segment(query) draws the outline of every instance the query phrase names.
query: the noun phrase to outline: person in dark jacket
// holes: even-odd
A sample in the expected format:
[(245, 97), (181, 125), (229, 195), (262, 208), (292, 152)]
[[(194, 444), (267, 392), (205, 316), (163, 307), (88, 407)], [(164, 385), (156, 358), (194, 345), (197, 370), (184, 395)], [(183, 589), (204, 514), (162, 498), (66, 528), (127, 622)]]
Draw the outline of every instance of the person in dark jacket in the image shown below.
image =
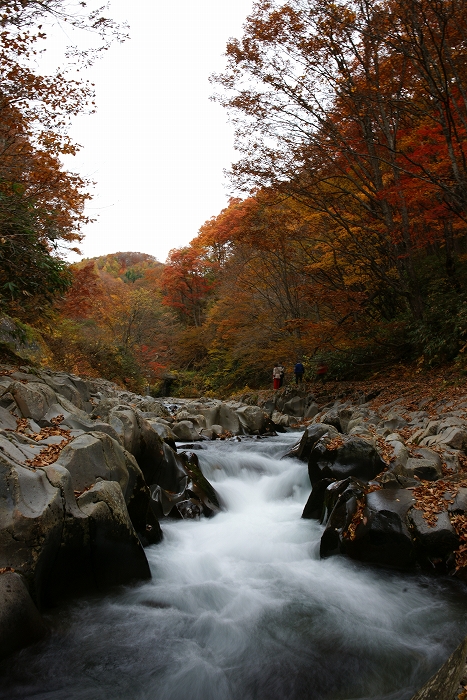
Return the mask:
[(304, 367), (303, 365), (300, 361), (295, 364), (294, 371), (296, 384), (298, 384), (302, 382), (304, 373)]

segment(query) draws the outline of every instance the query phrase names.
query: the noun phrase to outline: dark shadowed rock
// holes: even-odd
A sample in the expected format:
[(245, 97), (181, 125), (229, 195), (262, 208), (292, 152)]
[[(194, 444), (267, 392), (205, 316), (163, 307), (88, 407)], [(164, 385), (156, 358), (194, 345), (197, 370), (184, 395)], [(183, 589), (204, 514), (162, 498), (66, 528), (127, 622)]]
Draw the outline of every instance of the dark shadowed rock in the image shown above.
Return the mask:
[(308, 463), (309, 474), (312, 485), (323, 478), (330, 478), (340, 480), (353, 476), (361, 480), (366, 481), (373, 479), (387, 466), (373, 446), (368, 442), (360, 438), (352, 437), (343, 437), (343, 444), (335, 449), (328, 449), (326, 445), (329, 441), (325, 438), (321, 438), (312, 449)]
[(151, 578), (149, 566), (142, 546), (132, 525), (120, 487), (116, 482), (100, 481), (78, 498), (77, 503), (82, 512), (88, 517), (91, 554), (95, 579), (97, 587), (102, 590), (110, 586), (130, 583), (134, 581)]
[(204, 476), (199, 466), (198, 456), (192, 452), (181, 452), (180, 457), (186, 473), (189, 479), (187, 490), (193, 497), (201, 503), (204, 515), (209, 516), (213, 515), (221, 510), (221, 505), (219, 497), (215, 490), (210, 483)]
[(348, 478), (339, 482), (329, 485), (326, 491), (324, 499), (324, 522), (327, 526), (321, 538), (320, 549), (320, 556), (325, 557), (346, 551), (346, 539), (348, 535), (347, 529), (358, 508), (358, 503), (364, 496), (364, 484), (353, 478)]
[(413, 508), (409, 512), (409, 519), (412, 525), (413, 531), (412, 531), (414, 542), (418, 551), (418, 558), (423, 562), (424, 558), (439, 568), (443, 564), (445, 565), (448, 558), (460, 545), (459, 539), (451, 523), (448, 513), (445, 511), (438, 514), (436, 524), (432, 526), (428, 524), (423, 515), (423, 511)]
[(412, 567), (415, 563), (415, 551), (407, 524), (407, 514), (415, 500), (412, 495), (411, 491), (403, 489), (386, 489), (373, 492), (367, 495), (363, 521), (357, 526), (355, 533), (355, 539), (346, 541), (345, 552), (352, 558), (371, 563), (403, 569)]
[(307, 519), (317, 519), (322, 521), (323, 517), (325, 493), (328, 486), (335, 482), (331, 479), (324, 479), (314, 484), (310, 495), (302, 513), (302, 518)]
[(4, 658), (19, 649), (37, 641), (45, 634), (46, 628), (37, 608), (32, 600), (21, 576), (13, 572), (6, 572), (0, 575), (0, 658)]
[(407, 462), (402, 471), (407, 477), (412, 478), (417, 477), (422, 480), (428, 480), (433, 481), (442, 478), (443, 474), (441, 464), (437, 463), (434, 460), (421, 458), (408, 458)]

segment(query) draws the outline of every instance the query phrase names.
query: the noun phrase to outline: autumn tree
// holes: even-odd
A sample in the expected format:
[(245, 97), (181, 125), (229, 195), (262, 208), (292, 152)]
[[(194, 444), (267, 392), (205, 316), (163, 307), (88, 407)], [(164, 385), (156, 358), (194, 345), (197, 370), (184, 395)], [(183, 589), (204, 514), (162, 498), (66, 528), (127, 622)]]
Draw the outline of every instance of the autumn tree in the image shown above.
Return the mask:
[[(227, 44), (228, 70), (213, 79), (224, 90), (217, 97), (228, 109), (237, 127), (237, 147), (244, 157), (231, 168), (235, 184), (244, 188), (272, 187), (295, 199), (316, 215), (319, 226), (304, 249), (315, 275), (328, 277), (330, 289), (340, 286), (343, 295), (354, 298), (361, 311), (383, 313), (389, 321), (407, 312), (416, 324), (425, 323), (434, 267), (425, 263), (432, 254), (445, 259), (445, 270), (460, 292), (462, 286), (452, 271), (466, 238), (464, 197), (465, 181), (465, 16), (461, 2), (427, 2), (423, 0), (332, 2), (326, 0), (293, 0), (285, 3), (257, 2), (245, 25), (244, 37)], [(438, 264), (436, 281), (444, 274)], [(345, 308), (342, 320), (349, 316)]]
[(161, 286), (165, 304), (176, 310), (188, 325), (200, 327), (204, 319), (206, 306), (210, 294), (216, 286), (215, 271), (216, 264), (208, 259), (203, 248), (192, 245), (170, 251), (167, 262), (161, 277)]
[(121, 40), (125, 36), (116, 25), (102, 14), (103, 8), (91, 10), (85, 15), (86, 4), (81, 2), (80, 11), (64, 0), (29, 1), (24, 0), (12, 1), (2, 2), (0, 42), (0, 255), (2, 271), (0, 277), (0, 302), (3, 308), (19, 315), (36, 312), (56, 294), (64, 291), (71, 281), (60, 258), (61, 246), (70, 246), (81, 239), (80, 227), (89, 221), (84, 212), (84, 205), (88, 197), (89, 182), (63, 169), (60, 159), (63, 154), (74, 154), (78, 148), (67, 137), (67, 128), (73, 115), (94, 111), (93, 88), (89, 82), (79, 80), (63, 66), (50, 76), (38, 73), (36, 57), (45, 38), (44, 24), (64, 22), (74, 31), (86, 31), (96, 34), (101, 41), (100, 45), (88, 50), (68, 47), (68, 61), (70, 69), (90, 63), (113, 38)]

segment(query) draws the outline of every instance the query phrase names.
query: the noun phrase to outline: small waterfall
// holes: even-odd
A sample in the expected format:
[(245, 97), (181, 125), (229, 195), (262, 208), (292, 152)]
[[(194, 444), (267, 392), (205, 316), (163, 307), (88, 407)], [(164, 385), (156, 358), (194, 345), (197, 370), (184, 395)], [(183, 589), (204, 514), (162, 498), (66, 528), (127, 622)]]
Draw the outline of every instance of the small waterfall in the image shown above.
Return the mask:
[(459, 583), (374, 569), (337, 557), (319, 560), (321, 525), (299, 518), (310, 490), (306, 465), (291, 459), (280, 459), (297, 437), (288, 433), (272, 439), (213, 442), (197, 452), (203, 472), (221, 496), (225, 510), (211, 519), (163, 522), (164, 542), (146, 549), (154, 578), (146, 584), (114, 592), (105, 598), (78, 600), (49, 615), (51, 636), (1, 664), (0, 699), (20, 700), (407, 700), (442, 663), (465, 634), (467, 600)]

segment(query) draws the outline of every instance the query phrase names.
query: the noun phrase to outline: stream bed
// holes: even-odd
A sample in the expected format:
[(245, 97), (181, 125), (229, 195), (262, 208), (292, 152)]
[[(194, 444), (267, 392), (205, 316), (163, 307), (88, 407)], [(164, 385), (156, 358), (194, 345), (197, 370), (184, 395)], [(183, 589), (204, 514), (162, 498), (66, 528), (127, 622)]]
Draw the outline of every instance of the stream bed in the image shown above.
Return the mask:
[(446, 579), (374, 569), (339, 557), (319, 560), (320, 524), (299, 517), (310, 491), (306, 464), (291, 459), (279, 460), (299, 436), (289, 433), (272, 438), (206, 443), (197, 452), (203, 472), (221, 496), (225, 510), (211, 519), (163, 521), (164, 541), (146, 550), (154, 579), (140, 586), (116, 590), (106, 597), (76, 600), (46, 615), (52, 633), (46, 639), (0, 663), (0, 699), (18, 700), (408, 700), (438, 668), (467, 633), (467, 597), (464, 585)]

